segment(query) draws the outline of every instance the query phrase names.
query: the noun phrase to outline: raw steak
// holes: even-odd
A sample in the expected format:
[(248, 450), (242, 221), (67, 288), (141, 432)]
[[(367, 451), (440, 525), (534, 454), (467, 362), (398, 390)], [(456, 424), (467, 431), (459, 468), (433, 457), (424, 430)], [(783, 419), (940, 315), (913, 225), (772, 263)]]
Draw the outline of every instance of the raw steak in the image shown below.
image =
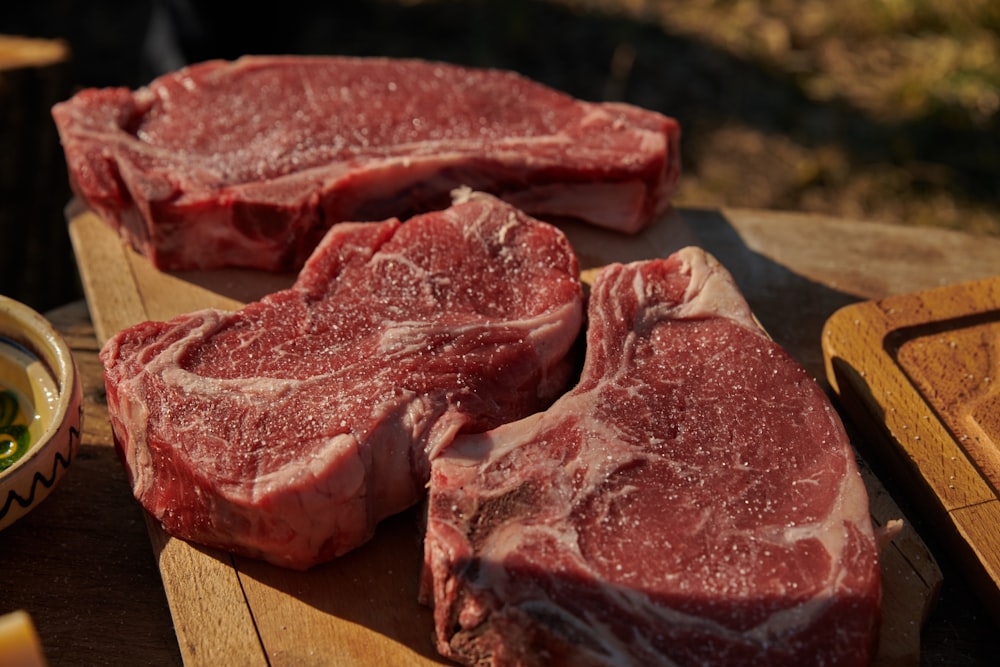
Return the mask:
[(866, 663), (873, 648), (880, 606), (880, 576), (866, 493), (843, 427), (822, 390), (797, 363), (762, 333), (728, 273), (704, 251), (689, 247), (666, 259), (607, 267), (596, 279), (591, 295), (585, 368), (578, 386), (545, 411), (486, 433), (459, 437), (432, 462), (421, 598), (433, 604), (438, 648), (444, 655), (470, 665), (853, 665)]
[(297, 269), (330, 224), (345, 220), (378, 220), (446, 207), (450, 190), (460, 186), (492, 192), (536, 216), (572, 217), (628, 232), (637, 231), (666, 208), (679, 175), (678, 124), (670, 117), (624, 104), (583, 102), (511, 73), (414, 60), (287, 56), (263, 56), (201, 63), (164, 76), (134, 92), (125, 88), (87, 89), (53, 108), (75, 192), (160, 269), (208, 268), (231, 265), (274, 270)]
[(423, 499), (429, 471), (428, 456), (462, 432), (484, 430), (544, 408), (565, 388), (570, 372), (569, 352), (579, 331), (584, 308), (576, 258), (562, 233), (488, 195), (469, 195), (451, 208), (408, 220), (337, 225), (325, 238), (292, 286), (234, 312), (207, 310), (131, 327), (109, 340), (101, 352), (112, 426), (137, 499), (175, 536), (301, 570), (339, 555), (369, 539), (378, 521)]

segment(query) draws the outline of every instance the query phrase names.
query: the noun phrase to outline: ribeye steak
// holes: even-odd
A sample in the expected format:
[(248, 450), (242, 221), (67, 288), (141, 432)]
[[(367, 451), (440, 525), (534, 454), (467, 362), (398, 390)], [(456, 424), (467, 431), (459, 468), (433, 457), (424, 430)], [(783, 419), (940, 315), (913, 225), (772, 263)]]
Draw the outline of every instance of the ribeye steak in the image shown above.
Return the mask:
[(587, 355), (580, 383), (546, 411), (482, 434), (458, 437), (432, 461), (421, 597), (433, 604), (438, 648), (444, 655), (470, 665), (796, 665), (861, 665), (869, 660), (878, 626), (881, 584), (867, 495), (841, 422), (819, 385), (759, 328), (730, 275), (705, 251), (688, 247), (667, 258), (606, 267), (594, 281), (588, 313)]
[(679, 127), (672, 118), (622, 103), (586, 103), (510, 72), (415, 60), (321, 56), (248, 56), (235, 61), (208, 61), (164, 75), (136, 92), (125, 88), (86, 89), (53, 108), (74, 192), (161, 270), (241, 266), (271, 270), (297, 269), (330, 225), (343, 220), (359, 221), (401, 217), (446, 206), (450, 190), (462, 186), (493, 193), (535, 216), (572, 217), (627, 232), (638, 230), (666, 208), (679, 174)]
[(400, 221), (338, 225), (328, 233), (291, 288), (269, 295), (237, 312), (206, 310), (128, 328), (110, 339), (102, 350), (109, 409), (117, 443), (138, 500), (173, 535), (300, 570), (359, 546), (372, 535), (376, 522), (421, 500), (429, 473), (428, 456), (462, 432), (481, 431), (543, 409), (565, 389), (572, 371), (569, 356), (584, 316), (576, 256), (561, 232), (488, 195), (465, 192), (451, 208)]

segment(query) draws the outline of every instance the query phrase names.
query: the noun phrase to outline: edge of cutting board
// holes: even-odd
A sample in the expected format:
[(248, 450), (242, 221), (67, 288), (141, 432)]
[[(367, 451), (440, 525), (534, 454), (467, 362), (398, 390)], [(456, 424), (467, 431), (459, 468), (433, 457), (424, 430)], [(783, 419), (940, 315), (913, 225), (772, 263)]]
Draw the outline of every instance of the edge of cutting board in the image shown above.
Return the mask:
[[(849, 305), (832, 314), (824, 327), (822, 341), (827, 379), (846, 413), (865, 434), (869, 448), (864, 455), (887, 468), (929, 521), (958, 562), (990, 613), (1000, 622), (1000, 500), (995, 473), (979, 451), (1000, 456), (1000, 433), (977, 427), (967, 419), (966, 398), (955, 396), (956, 372), (970, 378), (962, 388), (964, 392), (972, 380), (968, 365), (951, 365), (950, 353), (934, 357), (939, 366), (920, 372), (902, 353), (903, 347), (920, 339), (948, 343), (943, 337), (986, 326), (982, 349), (960, 348), (950, 343), (955, 359), (982, 367), (992, 366), (994, 386), (986, 389), (986, 398), (996, 405), (1000, 386), (1000, 276)], [(989, 385), (990, 375), (978, 379)]]

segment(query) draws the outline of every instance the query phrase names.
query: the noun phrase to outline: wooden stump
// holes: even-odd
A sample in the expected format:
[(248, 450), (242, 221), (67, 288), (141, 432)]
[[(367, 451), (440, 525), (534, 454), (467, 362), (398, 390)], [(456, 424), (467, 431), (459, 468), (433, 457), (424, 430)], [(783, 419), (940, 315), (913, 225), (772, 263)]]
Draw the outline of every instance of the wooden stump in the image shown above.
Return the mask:
[(63, 213), (70, 196), (65, 161), (50, 112), (52, 105), (68, 97), (71, 91), (70, 50), (64, 41), (0, 35), (0, 252), (3, 256), (0, 277), (0, 293), (22, 301), (38, 310), (47, 310), (81, 295)]

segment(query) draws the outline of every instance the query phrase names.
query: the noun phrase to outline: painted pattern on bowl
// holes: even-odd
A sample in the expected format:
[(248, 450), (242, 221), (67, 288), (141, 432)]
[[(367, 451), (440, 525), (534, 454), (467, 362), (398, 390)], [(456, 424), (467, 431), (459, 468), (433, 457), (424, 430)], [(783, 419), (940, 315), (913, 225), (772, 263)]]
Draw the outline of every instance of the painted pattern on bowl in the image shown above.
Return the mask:
[(63, 339), (47, 320), (25, 305), (0, 295), (0, 352), (4, 358), (0, 363), (0, 384), (22, 403), (27, 403), (29, 415), (0, 415), (0, 420), (9, 420), (6, 431), (21, 432), (8, 426), (22, 424), (28, 429), (30, 443), (27, 450), (11, 465), (0, 472), (0, 531), (25, 515), (47, 497), (66, 473), (79, 448), (82, 419), (82, 389), (77, 369), (70, 350)]

